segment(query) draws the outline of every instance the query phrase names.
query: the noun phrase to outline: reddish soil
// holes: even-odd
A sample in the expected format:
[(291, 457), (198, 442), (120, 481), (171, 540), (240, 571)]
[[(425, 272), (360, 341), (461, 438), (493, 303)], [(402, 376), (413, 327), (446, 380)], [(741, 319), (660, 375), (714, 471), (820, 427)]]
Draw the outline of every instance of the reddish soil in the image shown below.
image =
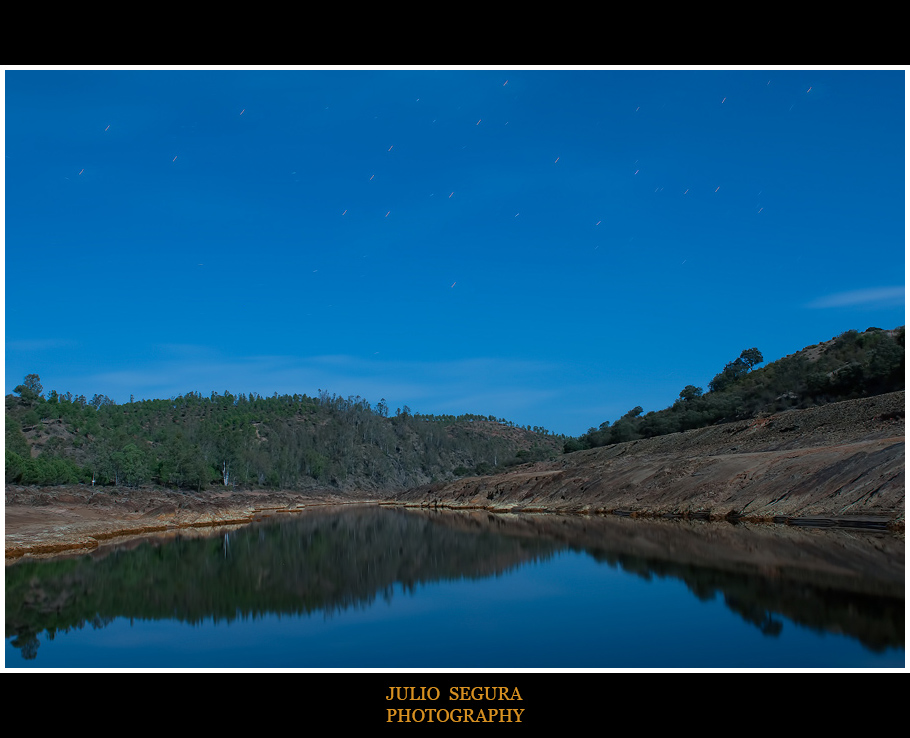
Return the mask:
[(159, 536), (188, 529), (241, 524), (266, 516), (299, 510), (312, 506), (347, 504), (366, 500), (329, 491), (320, 493), (266, 492), (251, 491), (230, 493), (215, 491), (192, 493), (150, 488), (95, 488), (88, 486), (68, 486), (45, 488), (8, 487), (6, 491), (5, 524), (6, 559), (10, 561), (24, 555), (45, 556), (98, 547), (103, 541), (149, 535)]

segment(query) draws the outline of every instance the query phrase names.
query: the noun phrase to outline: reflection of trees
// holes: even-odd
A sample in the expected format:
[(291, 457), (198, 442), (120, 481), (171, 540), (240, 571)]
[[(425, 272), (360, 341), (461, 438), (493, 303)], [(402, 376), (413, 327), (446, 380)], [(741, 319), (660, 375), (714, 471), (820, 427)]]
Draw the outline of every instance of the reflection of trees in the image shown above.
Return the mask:
[[(769, 637), (781, 634), (784, 617), (820, 632), (842, 632), (875, 651), (904, 646), (904, 581), (873, 581), (867, 572), (877, 567), (874, 547), (844, 548), (844, 537), (823, 532), (788, 531), (790, 550), (777, 558), (784, 562), (769, 569), (729, 555), (742, 553), (729, 543), (761, 548), (766, 557), (775, 541), (746, 530), (674, 524), (658, 525), (629, 519), (549, 515), (499, 516), (484, 512), (452, 513), (365, 507), (313, 511), (248, 526), (208, 538), (179, 538), (166, 544), (147, 542), (130, 549), (109, 549), (95, 557), (20, 562), (6, 568), (6, 635), (25, 658), (35, 660), (41, 632), (50, 637), (79, 627), (104, 627), (115, 618), (234, 621), (269, 614), (335, 613), (348, 608), (366, 608), (380, 598), (390, 601), (398, 586), (411, 594), (424, 583), (498, 575), (525, 562), (545, 559), (565, 548), (586, 552), (596, 560), (649, 580), (664, 578), (680, 580), (703, 602), (722, 596), (727, 607)], [(821, 559), (827, 541), (839, 556), (827, 572), (798, 567), (801, 558)], [(846, 560), (864, 558), (861, 577), (840, 573)], [(880, 569), (888, 570), (898, 548), (879, 540), (885, 552)], [(716, 548), (715, 538), (727, 538), (727, 548)]]
[(772, 613), (767, 610), (757, 606), (751, 602), (741, 602), (734, 596), (726, 596), (725, 601), (726, 605), (733, 611), (738, 613), (745, 621), (755, 626), (766, 636), (779, 636), (783, 629), (783, 623), (779, 620), (774, 619)]
[(875, 651), (904, 646), (904, 596), (873, 595), (840, 590), (825, 581), (814, 584), (803, 579), (789, 579), (785, 576), (762, 576), (759, 572), (747, 573), (728, 572), (701, 566), (633, 556), (612, 554), (601, 549), (591, 555), (596, 559), (649, 581), (656, 577), (681, 580), (701, 602), (710, 602), (720, 594), (728, 608), (766, 635), (777, 636), (783, 631), (783, 623), (773, 615), (781, 615), (818, 632), (844, 633), (860, 641), (865, 647)]
[(397, 584), (410, 593), (426, 582), (486, 577), (553, 554), (559, 546), (545, 539), (508, 538), (490, 529), (467, 531), (442, 527), (399, 511), (374, 507), (338, 509), (251, 525), (219, 536), (201, 539), (177, 539), (162, 545), (147, 543), (129, 550), (112, 551), (103, 557), (24, 562), (6, 568), (6, 634), (15, 638), (25, 658), (35, 658), (38, 634), (45, 631), (51, 639), (56, 633), (86, 626), (102, 627), (116, 618), (171, 619), (195, 623), (208, 619), (229, 621), (272, 613), (288, 614), (331, 613), (354, 607), (366, 608), (379, 597), (390, 600)]
[(855, 638), (872, 651), (881, 652), (890, 647), (904, 647), (904, 595), (877, 595), (846, 591), (837, 588), (832, 580), (813, 583), (803, 578), (791, 578), (778, 570), (773, 576), (764, 576), (758, 572), (732, 572), (696, 565), (611, 553), (601, 550), (591, 554), (595, 559), (650, 581), (655, 577), (681, 580), (698, 599), (704, 602), (712, 601), (720, 594), (728, 608), (770, 637), (782, 633), (783, 623), (773, 615), (781, 615), (814, 631), (843, 633)]
[[(782, 535), (770, 527), (749, 528), (724, 524), (691, 524), (681, 521), (645, 521), (614, 517), (551, 515), (497, 516), (495, 527), (506, 535), (549, 538), (648, 581), (659, 578), (681, 580), (700, 601), (709, 602), (721, 595), (727, 607), (769, 637), (782, 633), (782, 616), (816, 631), (843, 633), (858, 640), (873, 652), (904, 645), (904, 541), (895, 537), (832, 531), (787, 529)], [(465, 520), (482, 521), (480, 515), (441, 515), (423, 512), (451, 526), (466, 526)], [(767, 560), (777, 563), (768, 568)]]
[(23, 633), (13, 638), (11, 642), (12, 646), (20, 650), (22, 655), (25, 660), (36, 660), (39, 643), (36, 633)]

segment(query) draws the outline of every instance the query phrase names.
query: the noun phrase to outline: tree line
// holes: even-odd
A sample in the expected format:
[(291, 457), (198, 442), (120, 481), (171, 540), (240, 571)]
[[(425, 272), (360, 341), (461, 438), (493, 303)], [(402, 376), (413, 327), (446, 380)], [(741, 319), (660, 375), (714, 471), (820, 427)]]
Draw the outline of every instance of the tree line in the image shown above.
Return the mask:
[(607, 420), (576, 438), (555, 434), (539, 426), (521, 426), (491, 415), (438, 415), (414, 413), (406, 406), (391, 412), (385, 398), (374, 404), (359, 396), (343, 397), (320, 389), (314, 398), (303, 394), (272, 395), (192, 392), (166, 399), (144, 399), (118, 404), (105, 395), (82, 396), (52, 391), (45, 394), (38, 374), (29, 374), (6, 400), (6, 483), (29, 485), (83, 484), (129, 486), (151, 484), (196, 491), (213, 486), (234, 489), (267, 488), (297, 490), (317, 488), (400, 489), (433, 481), (506, 470), (517, 464), (554, 458), (557, 454), (693, 429), (767, 413), (904, 389), (904, 327), (893, 330), (846, 331), (828, 343), (815, 345), (759, 368), (765, 359), (757, 347), (744, 350), (703, 387), (686, 385), (670, 408), (648, 412), (638, 405), (611, 423)]
[(480, 473), (558, 454), (565, 439), (538, 426), (521, 427), (489, 415), (434, 416), (414, 413), (406, 406), (391, 414), (385, 398), (374, 404), (359, 396), (343, 397), (321, 389), (314, 398), (303, 394), (211, 393), (207, 395), (194, 391), (167, 399), (137, 400), (119, 405), (105, 395), (86, 397), (52, 391), (45, 394), (38, 375), (30, 373), (6, 400), (6, 478), (8, 483), (43, 485), (76, 483), (124, 486), (154, 484), (177, 489), (200, 490), (214, 485), (232, 489), (267, 488), (295, 489), (324, 488), (396, 489), (467, 474)]

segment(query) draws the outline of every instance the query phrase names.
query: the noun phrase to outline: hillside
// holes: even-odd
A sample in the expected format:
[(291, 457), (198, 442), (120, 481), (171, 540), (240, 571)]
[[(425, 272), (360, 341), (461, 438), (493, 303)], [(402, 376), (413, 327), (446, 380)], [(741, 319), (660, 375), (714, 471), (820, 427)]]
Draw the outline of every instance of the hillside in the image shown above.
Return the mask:
[(372, 407), (364, 398), (343, 398), (322, 392), (315, 399), (302, 395), (265, 397), (213, 393), (207, 397), (194, 393), (164, 400), (142, 400), (119, 405), (98, 394), (92, 400), (51, 392), (45, 398), (37, 374), (28, 376), (16, 395), (6, 397), (6, 482), (30, 486), (80, 484), (136, 488), (149, 485), (198, 492), (212, 487), (237, 491), (260, 490), (380, 490), (398, 489), (560, 455), (565, 438), (539, 428), (523, 427), (487, 415), (436, 416), (413, 414), (407, 407), (390, 416), (384, 400)]
[(840, 517), (860, 517), (902, 527), (904, 519), (904, 391), (801, 410), (791, 410), (762, 417), (575, 452), (554, 461), (521, 466), (508, 474), (483, 476), (414, 488), (391, 496), (394, 504), (435, 507), (480, 508), (503, 512), (555, 511), (641, 515), (675, 515), (764, 521), (814, 517), (835, 525)]
[(366, 502), (424, 508), (481, 509), (499, 513), (540, 512), (608, 513), (637, 516), (680, 516), (763, 522), (771, 521), (904, 529), (904, 391), (765, 417), (568, 454), (555, 461), (524, 464), (507, 473), (465, 478), (396, 492), (280, 491), (224, 491), (182, 492), (158, 488), (95, 488), (85, 485), (42, 487), (6, 486), (6, 560), (26, 555), (52, 555), (73, 550), (95, 548), (109, 540), (144, 536), (205, 535), (210, 526), (242, 525), (258, 517), (300, 512), (312, 507)]
[(516, 512), (610, 513), (626, 516), (669, 516), (904, 528), (904, 453), (903, 328), (887, 332), (873, 327), (864, 332), (850, 331), (756, 369), (761, 353), (751, 348), (714, 378), (709, 393), (689, 385), (670, 408), (641, 415), (641, 407), (574, 440), (485, 415), (435, 416), (412, 414), (407, 407), (390, 416), (383, 400), (374, 407), (361, 398), (343, 398), (320, 392), (319, 397), (197, 394), (117, 405), (102, 395), (87, 399), (51, 392), (46, 398), (35, 374), (6, 398), (6, 557), (95, 547), (107, 539), (247, 522), (258, 516), (298, 511), (316, 505), (361, 503)]
[(608, 420), (578, 438), (567, 441), (564, 451), (569, 452), (644, 438), (648, 438), (795, 409), (805, 409), (845, 400), (879, 395), (904, 389), (905, 364), (904, 357), (904, 326), (889, 331), (871, 327), (862, 332), (851, 330), (759, 367), (765, 360), (758, 348), (747, 349), (729, 363), (708, 383), (708, 390), (690, 384), (682, 389), (677, 400), (666, 409), (645, 413), (639, 405), (611, 424)]
[(30, 374), (6, 399), (6, 482), (42, 486), (79, 483), (134, 488), (150, 485), (199, 492), (211, 487), (233, 491), (284, 490), (390, 491), (504, 471), (523, 463), (556, 459), (559, 454), (659, 436), (850, 399), (873, 396), (904, 389), (904, 327), (888, 330), (871, 327), (864, 332), (850, 331), (760, 367), (764, 360), (758, 348), (746, 349), (709, 382), (708, 390), (688, 384), (669, 408), (645, 413), (639, 405), (611, 424), (608, 420), (578, 438), (559, 437), (538, 426), (517, 426), (502, 418), (479, 415), (440, 416), (415, 414), (406, 406), (392, 413), (384, 399), (373, 405), (360, 396), (345, 398), (320, 390), (318, 396), (198, 393), (118, 404), (101, 394), (88, 399), (52, 390), (45, 395), (37, 374)]

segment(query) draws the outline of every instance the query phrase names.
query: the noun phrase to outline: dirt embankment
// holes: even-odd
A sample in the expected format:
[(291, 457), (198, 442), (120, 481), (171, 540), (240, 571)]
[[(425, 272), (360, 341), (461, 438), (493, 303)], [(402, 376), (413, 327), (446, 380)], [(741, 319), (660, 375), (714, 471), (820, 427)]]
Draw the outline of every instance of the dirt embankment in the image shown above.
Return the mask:
[(480, 508), (495, 511), (553, 511), (626, 514), (642, 516), (677, 515), (714, 518), (737, 517), (755, 521), (784, 520), (834, 525), (867, 521), (902, 529), (904, 521), (904, 391), (876, 397), (849, 401), (568, 454), (555, 461), (523, 466), (508, 474), (468, 478), (411, 489), (394, 496), (395, 504), (459, 508)]
[(24, 555), (45, 556), (96, 548), (104, 542), (127, 538), (150, 536), (184, 535), (193, 530), (205, 531), (215, 527), (241, 525), (266, 516), (297, 511), (314, 506), (336, 505), (375, 500), (329, 491), (307, 493), (281, 492), (245, 492), (233, 493), (214, 490), (200, 493), (191, 493), (149, 488), (136, 489), (82, 486), (31, 488), (7, 486), (6, 491), (5, 522), (5, 546), (7, 563)]

